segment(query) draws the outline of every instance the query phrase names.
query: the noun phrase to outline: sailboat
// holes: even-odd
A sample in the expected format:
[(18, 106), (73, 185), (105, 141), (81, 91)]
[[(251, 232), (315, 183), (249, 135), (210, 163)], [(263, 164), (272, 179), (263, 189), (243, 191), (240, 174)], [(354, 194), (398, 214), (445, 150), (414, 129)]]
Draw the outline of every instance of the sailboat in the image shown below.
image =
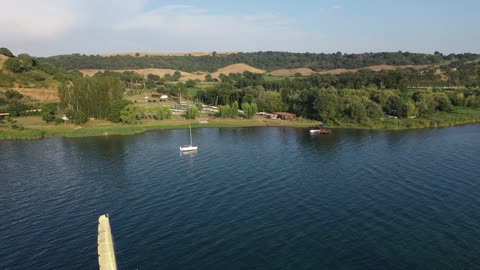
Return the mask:
[(191, 125), (189, 126), (190, 134), (190, 145), (188, 145), (180, 146), (180, 152), (189, 152), (196, 151), (198, 150), (198, 146), (194, 146), (193, 144), (192, 137), (191, 129)]

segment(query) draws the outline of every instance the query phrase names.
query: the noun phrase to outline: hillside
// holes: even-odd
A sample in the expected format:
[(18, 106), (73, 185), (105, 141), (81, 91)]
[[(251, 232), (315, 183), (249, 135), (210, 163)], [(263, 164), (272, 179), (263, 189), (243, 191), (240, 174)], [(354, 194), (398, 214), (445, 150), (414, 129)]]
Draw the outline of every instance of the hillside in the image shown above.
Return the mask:
[(331, 54), (274, 52), (256, 52), (252, 53), (238, 53), (195, 56), (186, 54), (182, 56), (172, 55), (152, 55), (146, 56), (118, 55), (106, 57), (90, 55), (91, 56), (76, 54), (55, 56), (41, 59), (65, 70), (84, 69), (102, 69), (117, 70), (132, 69), (155, 68), (181, 70), (187, 72), (195, 72), (199, 71), (214, 72), (226, 66), (241, 63), (267, 71), (272, 71), (282, 69), (308, 68), (314, 71), (321, 71), (339, 69), (357, 69), (380, 65), (398, 66), (415, 65), (436, 65), (455, 60), (468, 61), (479, 59), (480, 55), (472, 54), (452, 54), (448, 55), (436, 54), (425, 54), (402, 52), (349, 54), (335, 53)]
[(4, 69), (3, 68), (4, 63), (8, 58), (7, 56), (0, 54), (0, 71)]
[[(211, 74), (213, 78), (218, 78), (221, 73), (227, 75), (231, 73), (242, 73), (248, 71), (254, 73), (265, 73), (265, 71), (245, 64), (239, 63), (240, 64), (235, 64), (224, 67), (212, 73)], [(177, 70), (171, 69), (148, 68), (146, 69), (132, 69), (110, 70), (112, 71), (121, 73), (127, 71), (132, 71), (141, 75), (145, 77), (150, 74), (157, 75), (163, 77), (167, 74), (173, 75)], [(195, 80), (204, 80), (206, 75), (210, 73), (202, 72), (191, 72), (193, 73), (178, 70), (181, 74), (180, 81)], [(94, 76), (96, 73), (106, 71), (103, 69), (83, 69), (79, 71), (85, 76)]]
[(248, 71), (254, 73), (265, 73), (265, 70), (259, 69), (248, 65), (243, 63), (237, 63), (239, 64), (234, 64), (221, 68), (212, 74), (213, 77), (217, 77), (217, 79), (219, 75), (223, 73), (223, 74), (227, 75), (231, 73), (242, 73), (246, 71)]
[[(132, 71), (141, 75), (145, 77), (150, 74), (157, 75), (163, 78), (167, 74), (173, 75), (177, 70), (171, 69), (148, 68), (146, 69), (131, 69), (113, 70), (110, 71), (121, 73), (127, 71)], [(180, 81), (186, 81), (191, 79), (194, 80), (204, 80), (206, 73), (199, 72), (193, 73), (185, 72), (180, 70), (181, 76)], [(106, 71), (103, 69), (83, 69), (79, 71), (85, 76), (93, 76), (97, 73)]]
[[(212, 55), (212, 53), (206, 52), (154, 52), (129, 52), (125, 53), (119, 53), (101, 54), (100, 56), (104, 57), (121, 56), (133, 56), (137, 57), (138, 56), (142, 57), (147, 56), (207, 56)], [(237, 53), (238, 52), (218, 52), (217, 55), (225, 55)]]

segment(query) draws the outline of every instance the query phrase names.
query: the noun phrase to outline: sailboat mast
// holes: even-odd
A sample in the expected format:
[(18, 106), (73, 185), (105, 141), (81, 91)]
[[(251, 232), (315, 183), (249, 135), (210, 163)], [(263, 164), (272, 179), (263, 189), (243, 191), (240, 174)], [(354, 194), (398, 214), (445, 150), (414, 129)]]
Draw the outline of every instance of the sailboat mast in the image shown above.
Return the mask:
[(190, 146), (193, 146), (192, 136), (191, 129), (191, 125), (189, 126), (190, 130), (190, 138), (191, 142)]

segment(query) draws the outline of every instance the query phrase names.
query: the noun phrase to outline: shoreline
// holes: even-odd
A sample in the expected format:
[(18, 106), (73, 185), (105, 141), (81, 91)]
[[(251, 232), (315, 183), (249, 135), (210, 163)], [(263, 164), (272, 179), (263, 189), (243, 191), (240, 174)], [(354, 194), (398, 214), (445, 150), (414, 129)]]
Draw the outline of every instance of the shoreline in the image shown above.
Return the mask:
[[(208, 123), (199, 123), (199, 120), (186, 120), (182, 119), (168, 120), (146, 120), (139, 124), (131, 125), (113, 123), (102, 120), (91, 120), (86, 124), (78, 126), (71, 124), (49, 124), (39, 121), (38, 117), (25, 117), (23, 118), (17, 118), (16, 124), (22, 125), (25, 129), (0, 128), (0, 141), (5, 140), (35, 140), (56, 137), (74, 138), (77, 137), (91, 137), (123, 135), (134, 135), (143, 133), (149, 131), (173, 129), (181, 129), (188, 128), (190, 124), (194, 128), (231, 128), (254, 127), (277, 127), (310, 128), (318, 126), (319, 121), (305, 119), (289, 120), (283, 120), (261, 119), (257, 118), (251, 119), (224, 119), (220, 118), (208, 119)], [(338, 121), (328, 126), (332, 129), (386, 130), (392, 131), (396, 131), (430, 128), (442, 128), (460, 126), (475, 124), (480, 124), (480, 119), (473, 118), (451, 121), (444, 121), (432, 119), (420, 119), (390, 119), (382, 121), (377, 121), (364, 124)]]

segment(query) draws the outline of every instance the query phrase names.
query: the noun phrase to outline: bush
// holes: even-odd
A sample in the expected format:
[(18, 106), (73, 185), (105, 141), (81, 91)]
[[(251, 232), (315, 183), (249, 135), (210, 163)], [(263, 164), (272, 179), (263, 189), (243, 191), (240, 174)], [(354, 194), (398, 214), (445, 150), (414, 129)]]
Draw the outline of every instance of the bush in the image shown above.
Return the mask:
[(43, 120), (48, 123), (54, 121), (58, 111), (58, 103), (47, 103), (42, 106), (42, 113), (41, 115)]
[(75, 116), (75, 120), (74, 123), (78, 125), (86, 123), (88, 121), (88, 117), (87, 114), (81, 111), (77, 111)]
[(108, 116), (108, 120), (112, 122), (117, 123), (121, 121), (121, 118), (120, 118), (122, 110), (128, 105), (133, 103), (131, 101), (125, 100), (121, 99), (123, 100), (119, 100), (113, 101), (110, 107), (110, 111)]
[(53, 122), (55, 123), (55, 125), (63, 124), (64, 122), (64, 120), (60, 118), (56, 117)]
[(12, 129), (19, 130), (24, 130), (24, 126), (15, 124), (12, 124), (11, 127)]
[(87, 114), (81, 111), (78, 111), (75, 115), (75, 119), (74, 123), (77, 125), (85, 124), (88, 120), (88, 118)]
[(41, 113), (42, 120), (43, 120), (48, 123), (54, 121), (55, 117), (55, 116), (56, 115), (49, 112), (45, 111)]
[(19, 101), (18, 99), (11, 99), (8, 104), (7, 108), (7, 112), (13, 117), (19, 116), (23, 113), (24, 113), (27, 108), (27, 106)]
[(9, 58), (11, 59), (7, 59), (4, 63), (4, 65), (6, 69), (15, 73), (18, 73), (24, 71), (24, 68), (21, 61), (15, 58)]
[(55, 74), (57, 70), (56, 67), (49, 63), (42, 63), (38, 65), (38, 69), (50, 75), (54, 75)]
[(9, 87), (13, 86), (14, 81), (15, 83), (15, 78), (9, 75), (0, 72), (0, 87)]
[(8, 57), (15, 57), (11, 51), (7, 48), (2, 47), (1, 49), (0, 47), (0, 54), (4, 55)]
[(10, 100), (11, 99), (22, 99), (23, 97), (23, 95), (19, 92), (18, 91), (9, 89), (5, 93), (5, 97)]
[(197, 107), (195, 106), (187, 108), (186, 117), (186, 119), (194, 119), (199, 115), (199, 111)]
[(157, 108), (155, 112), (154, 118), (158, 120), (171, 119), (172, 117), (172, 113), (170, 109), (171, 108), (165, 107), (159, 107), (161, 108)]
[(120, 118), (123, 123), (130, 124), (137, 124), (139, 119), (141, 119), (142, 115), (141, 109), (132, 104), (128, 104), (130, 105), (125, 106), (125, 108), (121, 111)]
[(246, 102), (242, 104), (242, 109), (243, 107), (244, 114), (246, 118), (251, 118), (255, 116), (257, 112), (257, 105), (254, 103), (246, 103)]

